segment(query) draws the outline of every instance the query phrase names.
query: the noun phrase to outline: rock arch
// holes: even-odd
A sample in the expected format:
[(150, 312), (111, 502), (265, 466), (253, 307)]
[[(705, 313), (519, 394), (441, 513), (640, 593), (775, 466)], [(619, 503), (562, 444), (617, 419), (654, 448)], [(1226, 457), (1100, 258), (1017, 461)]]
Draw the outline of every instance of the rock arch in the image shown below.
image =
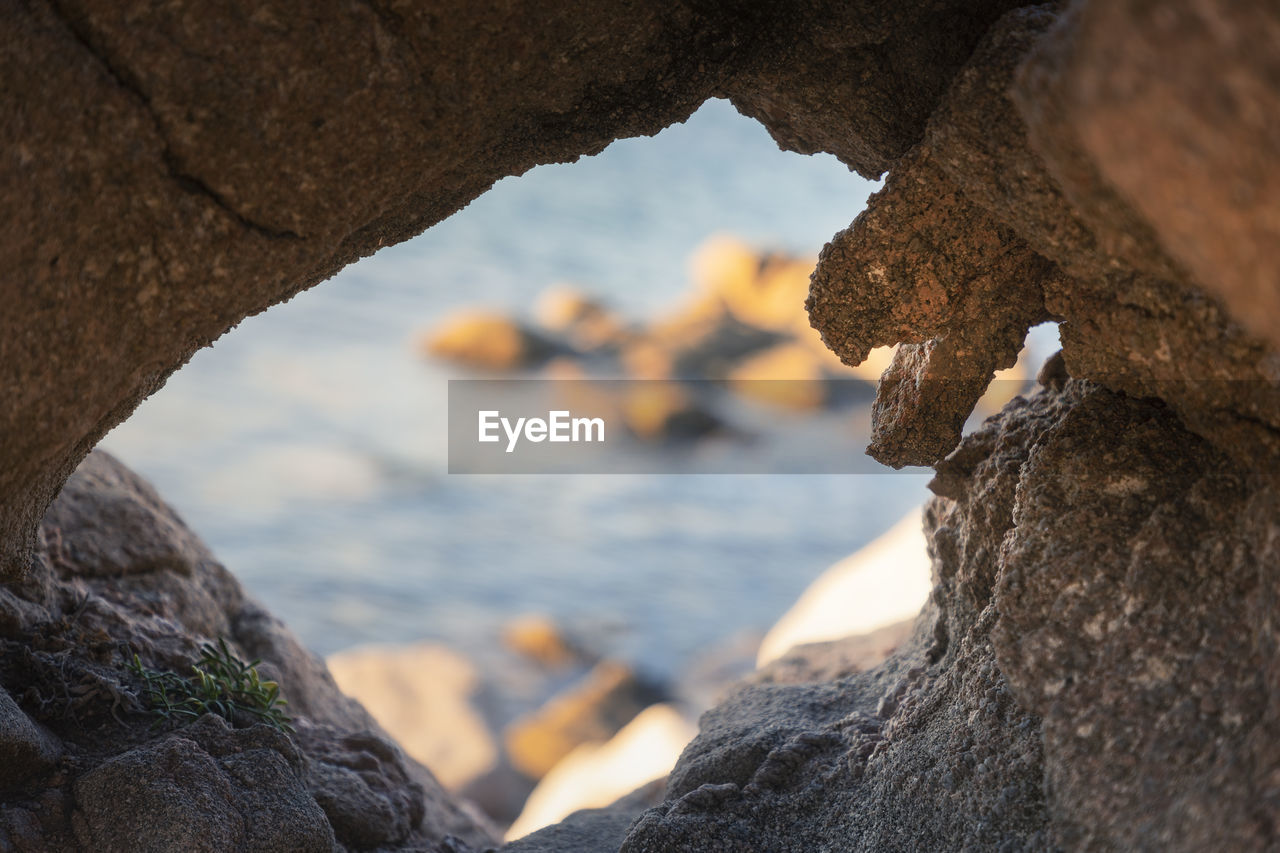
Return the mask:
[[(501, 177), (598, 151), (615, 138), (653, 133), (684, 118), (712, 94), (729, 95), (798, 150), (831, 149), (864, 173), (879, 173), (913, 143), (944, 86), (988, 24), (1009, 2), (952, 3), (939, 15), (887, 2), (807, 5), (689, 2), (568, 4), (515, 1), (482, 8), (466, 2), (427, 4), (388, 2), (156, 4), (11, 1), (0, 65), (7, 101), (0, 186), (7, 210), (0, 251), (9, 284), (0, 333), (0, 554), (6, 574), (22, 570), (36, 521), (70, 471), (97, 441), (195, 352), (242, 319), (321, 281), (352, 260), (414, 235), (460, 208)], [(827, 79), (845, 79), (834, 97)], [(830, 47), (811, 59), (815, 40)], [(842, 119), (822, 117), (835, 104)]]
[[(932, 463), (938, 471), (927, 524), (938, 587), (913, 644), (882, 670), (816, 686), (755, 684), (713, 715), (673, 776), (669, 801), (615, 840), (631, 851), (788, 844), (788, 831), (819, 847), (833, 830), (869, 849), (930, 843), (1203, 848), (1226, 837), (1239, 850), (1271, 847), (1277, 831), (1277, 526), (1280, 443), (1280, 250), (1275, 7), (1211, 0), (1191, 6), (1108, 0), (1021, 6), (1013, 2), (658, 2), (352, 2), (164, 5), (68, 0), (7, 0), (0, 59), (3, 92), (0, 253), (7, 280), (0, 336), (0, 573), (16, 579), (33, 559), (36, 524), (68, 475), (99, 438), (191, 355), (240, 320), (317, 283), (351, 260), (413, 235), (463, 206), (497, 179), (680, 121), (710, 95), (725, 95), (795, 151), (830, 151), (863, 174), (890, 173), (886, 187), (825, 252), (813, 279), (810, 314), (834, 350), (853, 362), (875, 343), (906, 343), (881, 388), (874, 453), (893, 464)], [(1065, 348), (1034, 400), (1018, 402), (960, 446), (957, 423), (1030, 323), (1059, 319)]]

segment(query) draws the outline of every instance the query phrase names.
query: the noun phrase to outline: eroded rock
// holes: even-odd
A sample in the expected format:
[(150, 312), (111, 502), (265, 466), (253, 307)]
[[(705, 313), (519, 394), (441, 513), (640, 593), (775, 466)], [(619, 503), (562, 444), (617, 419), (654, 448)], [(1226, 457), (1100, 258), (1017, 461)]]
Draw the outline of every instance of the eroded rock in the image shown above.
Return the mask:
[(1205, 295), (1179, 261), (1167, 254), (1151, 224), (1108, 185), (1077, 141), (1062, 99), (1062, 52), (1075, 48), (1074, 16), (1058, 22), (1050, 5), (1010, 12), (993, 27), (946, 93), (915, 150), (897, 162), (887, 184), (850, 228), (826, 247), (812, 283), (809, 307), (813, 323), (840, 357), (857, 364), (873, 344), (913, 343), (915, 350), (902, 350), (882, 385), (870, 453), (888, 464), (934, 464), (957, 444), (961, 429), (995, 367), (1011, 364), (1030, 325), (1050, 319), (1060, 322), (1066, 361), (1074, 374), (1135, 395), (1160, 397), (1170, 402), (1189, 425), (1241, 459), (1280, 452), (1280, 367), (1276, 354)]
[(161, 851), (291, 850), (320, 852), (334, 850), (334, 831), (304, 784), (302, 757), (286, 735), (263, 725), (235, 732), (221, 718), (210, 714), (176, 732), (109, 759), (74, 782), (76, 839), (84, 849), (111, 851)]
[(823, 663), (833, 652), (818, 650), (808, 678), (801, 658), (777, 662), (702, 720), (702, 731), (672, 772), (666, 803), (636, 822), (622, 850), (778, 850), (818, 847), (836, 837), (853, 850), (989, 847), (1017, 849), (1268, 849), (1277, 805), (1270, 798), (1277, 705), (1267, 680), (1274, 665), (1274, 597), (1278, 491), (1273, 477), (1242, 467), (1184, 427), (1166, 405), (1130, 399), (1078, 380), (1063, 380), (1029, 400), (1017, 399), (941, 464), (927, 518), (936, 589), (912, 639), (878, 669), (833, 671)]
[(31, 720), (4, 690), (0, 690), (0, 791), (10, 792), (19, 791), (25, 786), (52, 772), (62, 751), (61, 744)]
[(733, 851), (820, 848), (836, 837), (851, 850), (1009, 848), (1044, 849), (1051, 846), (1044, 793), (1039, 719), (1019, 706), (993, 656), (991, 630), (998, 617), (992, 605), (993, 558), (1012, 519), (1019, 470), (1028, 450), (1071, 403), (1046, 393), (1034, 405), (1020, 399), (977, 435), (966, 440), (966, 490), (929, 504), (926, 514), (936, 591), (910, 638), (883, 664), (860, 673), (856, 662), (834, 681), (817, 680), (831, 674), (829, 653), (817, 653), (808, 678), (797, 659), (777, 661), (702, 720), (702, 730), (671, 774), (666, 803), (637, 821), (621, 850), (632, 851), (716, 849)]
[[(149, 665), (181, 666), (197, 638), (222, 633), (278, 671), (300, 714), (325, 728), (310, 796), (330, 803), (323, 819), (353, 844), (454, 847), (447, 826), (484, 845), (491, 836), (424, 773), (353, 728), (376, 730), (307, 657), (169, 517), (99, 456), (101, 500), (82, 507), (74, 489), (39, 531), (45, 509), (91, 446), (196, 350), (243, 318), (448, 215), (504, 174), (598, 150), (617, 136), (655, 132), (719, 92), (796, 151), (832, 151), (865, 174), (891, 173), (868, 213), (834, 241), (814, 282), (814, 317), (841, 355), (856, 362), (873, 340), (906, 344), (883, 392), (876, 451), (891, 463), (939, 463), (928, 520), (937, 589), (913, 637), (882, 666), (830, 682), (747, 685), (712, 714), (671, 778), (666, 801), (628, 828), (635, 805), (581, 816), (528, 841), (638, 850), (826, 849), (835, 838), (871, 849), (1121, 847), (1269, 849), (1276, 838), (1276, 644), (1277, 298), (1275, 5), (1086, 0), (1013, 10), (1013, 2), (729, 4), (445, 5), (319, 3), (304, 20), (277, 6), (68, 2), (11, 5), (0, 45), (0, 81), (14, 97), (2, 124), (0, 261), (13, 279), (0, 327), (0, 682), (23, 714), (62, 742), (62, 769), (37, 772), (0, 815), (0, 842), (66, 850), (73, 804), (83, 801), (76, 837), (105, 845), (152, 843), (95, 808), (109, 779), (177, 827), (170, 791), (188, 783), (204, 806), (176, 831), (192, 846), (246, 840), (236, 777), (214, 739), (145, 734), (120, 671), (122, 643), (142, 651)], [(1009, 360), (1029, 322), (1059, 320), (1065, 349), (1046, 393), (1013, 402), (989, 425), (961, 442), (958, 428), (993, 368)], [(283, 751), (267, 747), (247, 777), (276, 784), (305, 847), (323, 834)], [(960, 382), (950, 394), (929, 391), (937, 379)], [(15, 744), (32, 741), (17, 717)]]
[[(372, 732), (343, 732), (330, 727), (302, 725), (297, 738), (307, 757), (307, 785), (315, 801), (327, 816), (339, 841), (352, 849), (373, 849), (409, 845), (426, 816), (427, 806), (423, 785), (411, 778), (403, 754), (393, 742)], [(473, 828), (446, 807), (433, 809), (433, 834), (440, 838)]]
[(394, 2), (352, 5), (326, 0), (301, 17), (282, 5), (157, 7), (146, 3), (68, 2), (13, 5), (0, 54), (0, 79), (16, 97), (1, 129), (6, 151), (0, 186), (10, 214), (0, 231), (0, 263), (16, 277), (0, 342), (0, 394), (9, 402), (0, 416), (0, 556), (6, 577), (28, 569), (39, 518), (81, 458), (173, 370), (240, 320), (319, 282), (357, 258), (409, 237), (459, 209), (501, 177), (598, 151), (615, 138), (651, 133), (687, 117), (708, 96), (726, 95), (794, 151), (832, 151), (868, 176), (881, 174), (915, 145), (948, 86), (993, 21), (1017, 3), (1012, 0), (771, 4), (613, 1), (584, 8), (540, 1), (484, 8), (458, 2), (426, 8)]
[[(231, 575), (147, 484), (106, 453), (90, 454), (46, 518), (35, 565), (21, 582), (0, 588), (0, 687), (0, 751), (4, 756), (0, 837), (24, 851), (247, 850), (432, 849), (451, 836), (483, 850), (497, 833), (469, 804), (447, 793), (427, 770), (403, 755), (357, 702), (341, 695), (321, 661), (304, 650), (280, 622), (249, 599)], [(139, 682), (125, 667), (136, 653), (147, 668), (187, 673), (199, 643), (223, 637), (241, 659), (262, 657), (261, 673), (281, 684), (298, 732), (291, 736), (265, 725), (234, 729), (223, 718), (208, 713), (188, 725), (161, 724), (146, 708)]]
[[(1173, 8), (1123, 0), (1116, 2), (1075, 2), (1069, 15), (1037, 49), (1014, 92), (1055, 175), (1076, 198), (1098, 197), (1100, 185), (1110, 185), (1148, 226), (1152, 242), (1227, 303), (1236, 319), (1257, 334), (1280, 346), (1277, 274), (1280, 226), (1275, 214), (1280, 184), (1274, 165), (1280, 146), (1280, 60), (1274, 47), (1280, 35), (1280, 14), (1269, 4), (1232, 4), (1218, 0)], [(1135, 232), (1125, 222), (1115, 222), (1112, 233)]]
[[(1277, 583), (1280, 500), (1274, 481), (1233, 463), (1212, 445), (1184, 430), (1167, 407), (1096, 391), (1083, 397), (1022, 466), (1013, 526), (1001, 547), (994, 605), (1000, 616), (994, 632), (996, 661), (1024, 707), (1043, 716), (1046, 777), (1055, 839), (1067, 849), (1268, 849), (1272, 844), (1280, 803), (1273, 781), (1280, 754), (1275, 737), (1280, 709), (1271, 683), (1276, 637), (1270, 609)], [(1081, 529), (1089, 531), (1087, 547), (1063, 547), (1078, 540)]]
[(498, 179), (542, 163), (594, 153), (619, 136), (650, 134), (691, 114), (726, 72), (737, 41), (732, 16), (676, 2), (550, 9), (538, 3), (482, 9), (466, 2), (431, 7), (331, 2), (311, 6), (303, 17), (285, 4), (169, 7), (80, 1), (8, 5), (0, 55), (0, 78), (13, 103), (0, 132), (8, 156), (0, 168), (0, 192), (9, 213), (0, 229), (0, 262), (14, 276), (0, 336), (0, 394), (8, 401), (0, 417), (0, 548), (7, 577), (28, 569), (37, 523), (62, 483), (93, 445), (194, 353), (242, 319), (328, 277), (348, 262), (417, 233), (463, 206)]
[(1013, 231), (973, 204), (922, 154), (903, 162), (850, 228), (836, 236), (821, 253), (807, 304), (812, 321), (827, 345), (849, 364), (860, 364), (875, 347), (904, 343), (920, 345), (900, 348), (881, 383), (875, 414), (872, 456), (893, 466), (934, 464), (957, 445), (963, 425), (997, 370), (1014, 366), (1029, 327), (1050, 318), (1042, 294), (1048, 282), (1059, 275), (1054, 265), (1028, 247)]

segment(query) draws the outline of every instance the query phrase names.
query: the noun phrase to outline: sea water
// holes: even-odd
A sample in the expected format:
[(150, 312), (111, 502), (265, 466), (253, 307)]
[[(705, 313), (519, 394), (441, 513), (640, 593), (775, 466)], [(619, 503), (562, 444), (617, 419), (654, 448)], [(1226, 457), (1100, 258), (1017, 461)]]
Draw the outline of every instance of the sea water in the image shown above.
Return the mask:
[(525, 314), (542, 288), (570, 281), (636, 319), (672, 308), (689, 290), (685, 264), (701, 240), (723, 231), (765, 248), (812, 253), (856, 216), (876, 187), (832, 158), (780, 152), (762, 127), (717, 100), (655, 137), (618, 141), (600, 155), (511, 177), (429, 232), (352, 265), (316, 288), (245, 322), (195, 357), (103, 444), (152, 481), (251, 592), (322, 655), (358, 644), (440, 639), (465, 649), (494, 642), (504, 621), (529, 611), (549, 614), (657, 673), (673, 674), (691, 657), (736, 630), (767, 627), (825, 567), (864, 544), (927, 496), (921, 475), (688, 475), (458, 476), (445, 473), (445, 386), (462, 371), (424, 360), (415, 350), (414, 337), (459, 306), (481, 306)]

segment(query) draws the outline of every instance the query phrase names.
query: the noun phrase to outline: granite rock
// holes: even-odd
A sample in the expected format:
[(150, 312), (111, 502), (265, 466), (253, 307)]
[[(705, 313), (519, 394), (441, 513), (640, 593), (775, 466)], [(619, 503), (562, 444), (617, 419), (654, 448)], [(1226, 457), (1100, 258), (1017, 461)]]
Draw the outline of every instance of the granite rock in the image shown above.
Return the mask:
[[(1181, 425), (1168, 406), (1124, 397), (1078, 379), (1011, 404), (942, 463), (926, 515), (936, 590), (911, 639), (878, 668), (830, 670), (818, 649), (806, 676), (804, 655), (774, 663), (709, 714), (670, 777), (665, 803), (641, 816), (619, 849), (627, 851), (820, 849), (841, 838), (841, 849), (1256, 849), (1268, 849), (1278, 807), (1269, 795), (1277, 704), (1267, 680), (1274, 665), (1273, 598), (1278, 491), (1274, 479), (1241, 466)], [(1085, 449), (1107, 447), (1101, 460)]]
[[(35, 561), (21, 581), (0, 588), (0, 722), (0, 754), (5, 755), (0, 840), (26, 851), (434, 849), (451, 837), (482, 848), (496, 839), (496, 831), (468, 802), (446, 792), (427, 769), (406, 757), (357, 702), (340, 693), (321, 660), (304, 650), (282, 624), (249, 598), (229, 572), (143, 480), (105, 453), (97, 450), (87, 458), (44, 519)], [(262, 724), (240, 729), (209, 713), (186, 725), (160, 724), (145, 705), (141, 683), (127, 668), (135, 653), (151, 669), (188, 673), (199, 644), (221, 637), (242, 660), (261, 658), (261, 673), (281, 684), (297, 732), (293, 736)]]
[[(214, 740), (148, 733), (120, 669), (126, 643), (154, 666), (181, 666), (199, 639), (221, 634), (279, 674), (299, 716), (318, 729), (316, 776), (299, 777), (285, 750), (263, 747), (261, 770), (278, 788), (266, 807), (290, 816), (270, 843), (322, 843), (320, 815), (349, 843), (462, 850), (491, 843), (484, 824), (379, 736), (375, 725), (184, 530), (113, 462), (94, 456), (43, 527), (39, 520), (92, 446), (194, 353), (241, 320), (448, 216), (503, 176), (598, 151), (614, 138), (657, 132), (715, 94), (729, 97), (792, 151), (829, 151), (865, 175), (890, 175), (868, 212), (832, 242), (813, 280), (811, 314), (840, 356), (857, 362), (872, 343), (903, 344), (881, 392), (874, 452), (891, 464), (936, 464), (935, 499), (925, 511), (936, 588), (910, 639), (880, 666), (827, 681), (746, 684), (710, 714), (670, 778), (664, 803), (635, 817), (635, 803), (570, 819), (527, 840), (596, 850), (991, 849), (1271, 849), (1277, 828), (1276, 472), (1280, 469), (1280, 314), (1278, 307), (1276, 4), (1075, 0), (1022, 7), (1007, 0), (596, 3), (315, 3), (304, 17), (277, 3), (162, 4), (35, 0), (5, 5), (0, 87), (9, 96), (0, 143), (0, 261), (10, 279), (0, 333), (0, 686), (55, 745), (0, 813), (0, 843), (31, 850), (150, 842), (91, 807), (108, 777), (171, 817), (174, 779), (188, 779), (204, 805), (171, 828), (194, 845), (246, 838), (239, 786)], [(1030, 323), (1058, 321), (1064, 349), (1041, 394), (1017, 399), (969, 438), (960, 429), (995, 367), (1010, 361)], [(14, 744), (33, 744), (31, 729), (13, 715)]]

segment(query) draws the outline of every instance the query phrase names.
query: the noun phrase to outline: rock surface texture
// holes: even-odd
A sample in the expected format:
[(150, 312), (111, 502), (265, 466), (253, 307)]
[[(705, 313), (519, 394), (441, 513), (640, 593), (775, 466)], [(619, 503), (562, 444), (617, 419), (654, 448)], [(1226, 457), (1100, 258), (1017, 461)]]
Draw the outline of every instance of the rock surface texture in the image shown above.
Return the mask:
[(0, 228), (0, 263), (13, 281), (0, 324), (0, 449), (0, 555), (9, 576), (28, 567), (38, 520), (66, 477), (96, 442), (194, 353), (240, 321), (326, 278), (351, 261), (409, 237), (459, 209), (502, 177), (598, 151), (615, 138), (653, 133), (688, 116), (708, 96), (729, 96), (797, 150), (832, 150), (867, 175), (881, 172), (914, 143), (936, 102), (992, 20), (1015, 3), (1008, 0), (783, 4), (689, 0), (579, 4), (525, 0), (482, 6), (457, 0), (429, 3), (320, 1), (303, 10), (285, 2), (164, 5), (93, 0), (5, 0), (0, 79), (9, 108), (0, 127), (0, 191), (8, 214)]
[[(259, 607), (149, 486), (107, 454), (97, 450), (81, 464), (45, 517), (32, 570), (0, 593), (0, 851), (206, 851), (457, 850), (464, 844), (485, 848), (496, 836), (478, 812), (449, 796), (428, 770), (408, 759), (358, 704), (340, 693), (321, 661), (302, 649), (285, 627)], [(263, 675), (281, 684), (297, 732), (291, 735), (262, 724), (235, 729), (221, 717), (209, 713), (184, 726), (155, 725), (140, 680), (126, 668), (135, 653), (148, 668), (187, 673), (199, 643), (225, 637), (244, 659), (261, 658)]]
[[(1275, 746), (1274, 631), (1267, 589), (1275, 585), (1277, 494), (1274, 482), (1232, 462), (1160, 403), (1126, 398), (1082, 380), (1072, 380), (1007, 407), (942, 463), (926, 518), (936, 583), (933, 601), (911, 640), (880, 668), (844, 677), (815, 657), (805, 678), (792, 660), (780, 685), (772, 666), (702, 720), (702, 731), (671, 774), (666, 803), (645, 813), (631, 828), (622, 850), (963, 849), (1270, 849), (1278, 809), (1273, 782), (1280, 755)], [(1103, 465), (1088, 450), (1107, 447)]]
[[(48, 506), (96, 441), (192, 354), (240, 320), (449, 215), (500, 178), (682, 120), (707, 96), (727, 96), (793, 151), (829, 151), (863, 174), (889, 177), (866, 211), (827, 246), (811, 281), (809, 316), (830, 347), (851, 364), (879, 345), (902, 343), (880, 386), (872, 454), (889, 464), (937, 467), (925, 522), (936, 586), (910, 640), (878, 668), (844, 674), (791, 659), (785, 684), (764, 673), (706, 716), (654, 809), (632, 800), (535, 834), (513, 849), (685, 851), (1037, 849), (1268, 850), (1280, 839), (1280, 515), (1280, 9), (1272, 2), (1093, 0), (1024, 5), (1008, 0), (732, 2), (373, 2), (158, 4), (88, 0), (3, 0), (0, 83), (8, 107), (0, 124), (0, 261), (10, 282), (0, 320), (0, 682), (11, 701), (0, 700), (0, 849), (301, 849), (483, 846), (487, 831), (335, 692), (322, 667), (255, 605), (151, 491), (106, 457), (94, 456)], [(120, 669), (122, 643), (142, 651), (149, 665), (177, 666), (199, 638), (221, 635), (273, 667), (301, 721), (295, 738), (203, 720), (160, 736), (139, 728)], [(1030, 324), (1059, 321), (1063, 347), (1038, 391), (962, 440), (962, 426), (995, 369), (1011, 364)], [(129, 824), (115, 805), (126, 797), (150, 822)]]

